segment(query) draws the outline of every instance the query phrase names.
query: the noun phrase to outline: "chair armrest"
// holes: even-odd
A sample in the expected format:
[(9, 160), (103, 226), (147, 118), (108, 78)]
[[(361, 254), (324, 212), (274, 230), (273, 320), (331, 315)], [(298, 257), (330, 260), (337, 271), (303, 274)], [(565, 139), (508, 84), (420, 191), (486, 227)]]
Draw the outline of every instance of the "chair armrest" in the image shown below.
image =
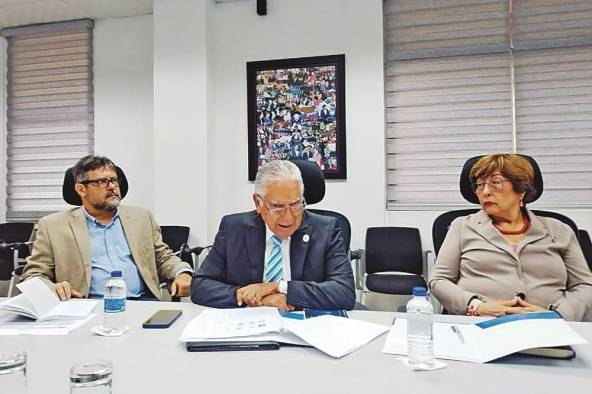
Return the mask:
[(430, 250), (425, 250), (423, 253), (423, 266), (422, 268), (423, 276), (427, 283), (429, 272), (429, 268), (428, 264), (429, 260), (429, 255), (434, 253)]
[[(207, 249), (209, 249), (214, 245), (209, 245), (204, 247), (198, 246), (192, 248), (185, 244), (180, 251), (180, 259), (190, 264), (194, 270), (196, 270), (199, 257), (202, 252)], [(192, 257), (195, 256), (195, 260), (194, 257)]]
[(365, 265), (365, 253), (364, 249), (350, 250), (350, 260), (355, 261), (355, 265), (356, 281), (355, 286), (357, 290), (364, 290), (364, 281), (366, 272)]

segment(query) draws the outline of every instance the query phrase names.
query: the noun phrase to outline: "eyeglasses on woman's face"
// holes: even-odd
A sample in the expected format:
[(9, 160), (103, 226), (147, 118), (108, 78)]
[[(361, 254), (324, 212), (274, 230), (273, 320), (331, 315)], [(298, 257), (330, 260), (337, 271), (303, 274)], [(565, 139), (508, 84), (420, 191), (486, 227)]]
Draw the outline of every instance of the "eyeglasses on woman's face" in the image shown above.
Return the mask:
[(503, 178), (499, 177), (495, 177), (487, 181), (480, 179), (476, 181), (477, 182), (472, 183), (472, 188), (475, 193), (481, 193), (485, 190), (485, 185), (489, 187), (490, 191), (495, 192), (500, 192), (503, 188), (504, 182), (511, 182), (510, 180)]

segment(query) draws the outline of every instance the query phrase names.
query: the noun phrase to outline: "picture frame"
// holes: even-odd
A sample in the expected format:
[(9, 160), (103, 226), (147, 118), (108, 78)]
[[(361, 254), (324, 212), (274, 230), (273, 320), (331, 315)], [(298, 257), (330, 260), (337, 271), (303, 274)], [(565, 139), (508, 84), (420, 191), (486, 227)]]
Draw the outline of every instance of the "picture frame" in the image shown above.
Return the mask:
[(347, 179), (345, 105), (345, 54), (334, 55), (247, 62), (247, 85), (249, 181), (253, 181), (259, 168), (264, 162), (277, 159), (314, 161), (320, 166), (326, 179)]

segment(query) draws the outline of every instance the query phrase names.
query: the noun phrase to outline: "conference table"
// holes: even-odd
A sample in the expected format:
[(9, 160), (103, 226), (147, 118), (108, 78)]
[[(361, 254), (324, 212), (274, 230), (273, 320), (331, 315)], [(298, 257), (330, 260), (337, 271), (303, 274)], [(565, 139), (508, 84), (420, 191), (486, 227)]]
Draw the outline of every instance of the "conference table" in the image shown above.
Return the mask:
[[(26, 350), (28, 357), (28, 373), (29, 393), (68, 393), (69, 369), (75, 363), (100, 359), (110, 360), (113, 364), (113, 394), (188, 393), (245, 393), (268, 394), (311, 393), (480, 393), (592, 393), (592, 323), (569, 323), (591, 343), (575, 346), (577, 357), (573, 360), (555, 360), (513, 355), (487, 364), (480, 364), (445, 360), (448, 368), (426, 372), (414, 372), (399, 363), (394, 355), (382, 354), (386, 333), (360, 349), (340, 359), (335, 359), (314, 348), (302, 347), (284, 347), (277, 351), (189, 353), (178, 339), (185, 325), (205, 308), (192, 304), (143, 301), (129, 301), (127, 317), (131, 331), (120, 337), (104, 337), (91, 333), (91, 327), (101, 323), (100, 302), (96, 309), (96, 317), (68, 335), (60, 336), (0, 336), (0, 354)], [(142, 329), (142, 322), (159, 309), (183, 309), (183, 316), (169, 329)], [(405, 317), (401, 313), (369, 311), (350, 311), (350, 318), (390, 325), (394, 317)], [(461, 322), (471, 318), (460, 316), (437, 316), (436, 320)]]

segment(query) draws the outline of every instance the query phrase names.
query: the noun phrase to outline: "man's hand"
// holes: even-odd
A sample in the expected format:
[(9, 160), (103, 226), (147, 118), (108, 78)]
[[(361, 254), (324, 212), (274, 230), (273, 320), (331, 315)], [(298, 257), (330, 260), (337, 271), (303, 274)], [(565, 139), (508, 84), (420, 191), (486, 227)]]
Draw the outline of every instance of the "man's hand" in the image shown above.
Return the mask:
[(497, 317), (502, 316), (508, 314), (514, 314), (527, 312), (530, 311), (520, 305), (520, 301), (523, 301), (518, 297), (514, 297), (513, 299), (504, 301), (488, 302), (479, 304), (477, 308), (477, 312), (479, 316), (492, 316)]
[(178, 275), (172, 283), (171, 286), (171, 296), (185, 297), (189, 295), (191, 286), (192, 277), (189, 273), (185, 272)]
[(238, 289), (236, 293), (237, 305), (241, 307), (244, 303), (249, 306), (262, 306), (261, 300), (265, 297), (277, 293), (279, 291), (277, 282), (269, 282), (267, 283), (258, 283), (249, 285)]
[(83, 298), (82, 294), (76, 290), (72, 288), (71, 284), (67, 281), (63, 281), (55, 284), (52, 290), (58, 297), (62, 302), (71, 298)]
[(265, 297), (262, 299), (261, 304), (263, 306), (275, 307), (282, 311), (293, 311), (295, 308), (287, 303), (287, 295), (282, 293), (277, 293)]

